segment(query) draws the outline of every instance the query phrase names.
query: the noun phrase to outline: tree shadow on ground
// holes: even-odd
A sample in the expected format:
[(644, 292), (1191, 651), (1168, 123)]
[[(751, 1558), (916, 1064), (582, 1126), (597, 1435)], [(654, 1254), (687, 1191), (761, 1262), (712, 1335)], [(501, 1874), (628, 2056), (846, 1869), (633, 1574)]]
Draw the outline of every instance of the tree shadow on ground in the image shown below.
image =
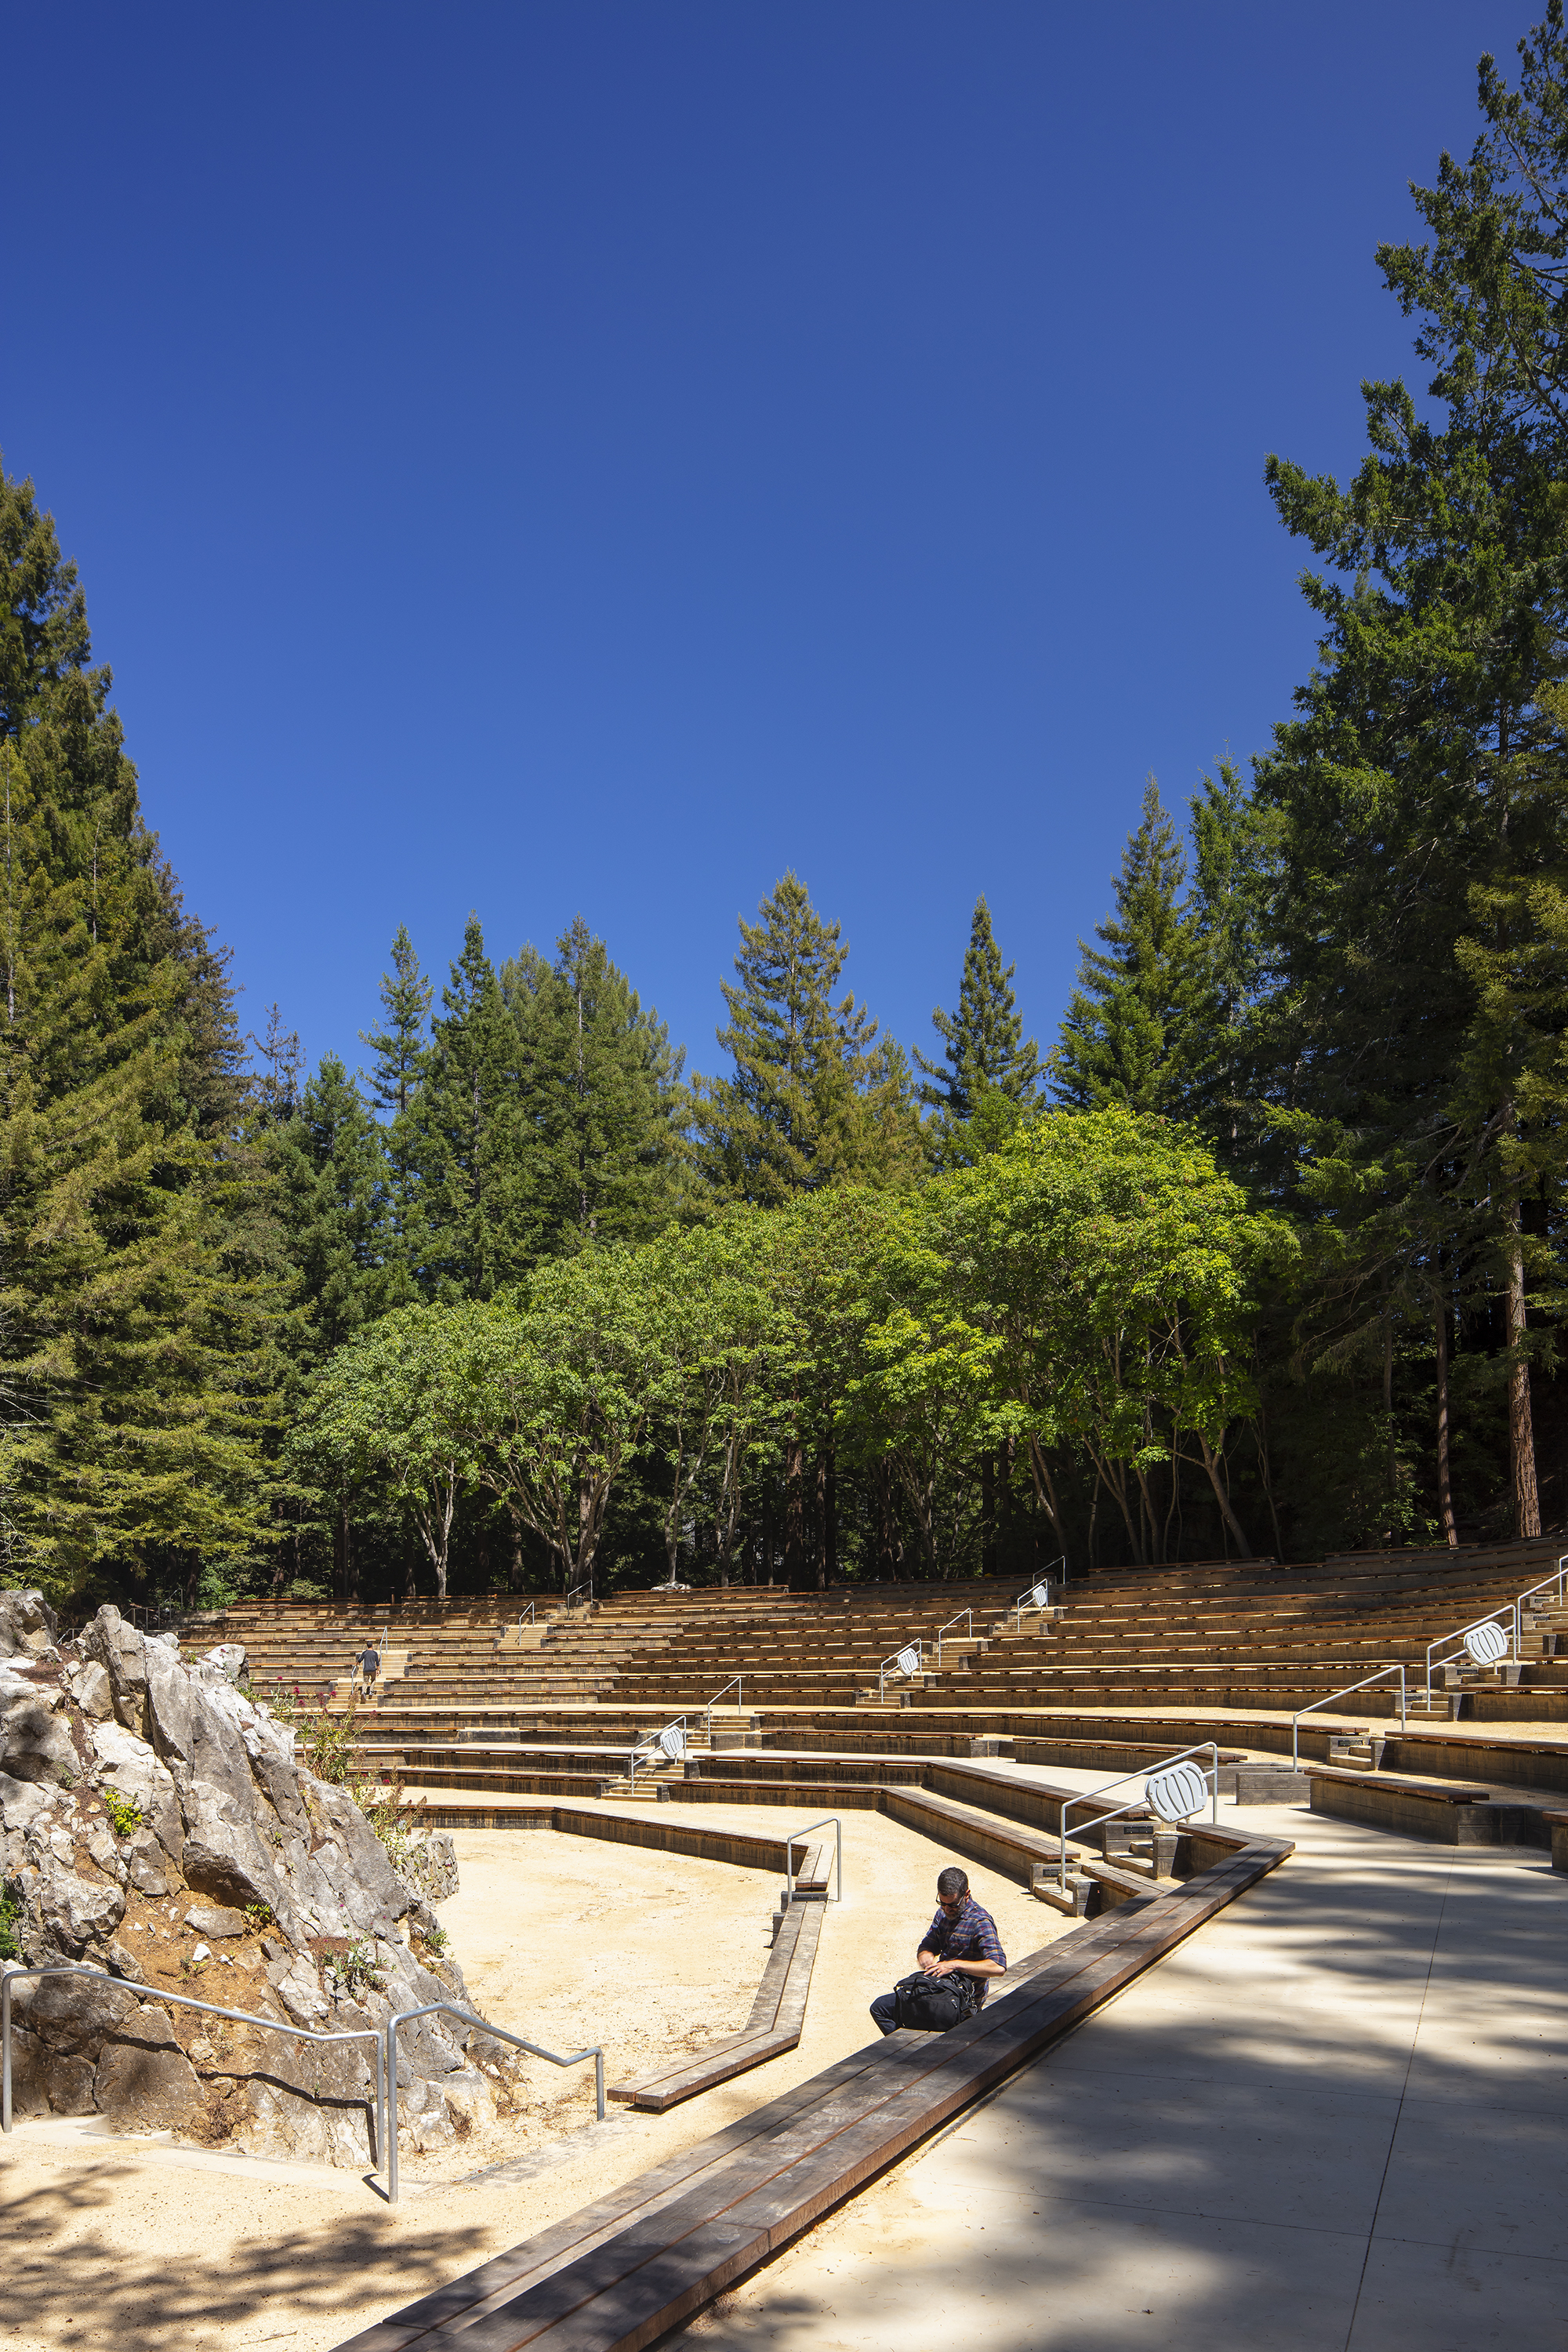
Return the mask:
[[(160, 2172), (149, 2196), (149, 2169), (111, 2160), (19, 2184), (10, 2167), (0, 2167), (0, 2236), (6, 2252), (0, 2340), (8, 2347), (110, 2346), (124, 2352), (226, 2342), (237, 2347), (339, 2342), (484, 2257), (484, 2231), (392, 2217), (385, 2210), (326, 2213), (318, 2222), (267, 2231), (265, 2221), (237, 2243), (217, 2230), (211, 2252), (172, 2256), (156, 2243), (156, 2204), (177, 2207), (198, 2183), (210, 2195), (212, 2179), (174, 2168)], [(117, 2200), (133, 2185), (141, 2205), (150, 2208), (145, 2247), (128, 2247), (113, 2219)]]

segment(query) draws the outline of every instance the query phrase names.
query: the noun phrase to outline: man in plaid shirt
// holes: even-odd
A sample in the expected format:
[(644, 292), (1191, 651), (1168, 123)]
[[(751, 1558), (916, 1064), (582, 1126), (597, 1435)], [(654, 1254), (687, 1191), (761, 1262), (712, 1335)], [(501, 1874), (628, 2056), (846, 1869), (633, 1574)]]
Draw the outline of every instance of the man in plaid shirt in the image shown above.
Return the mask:
[[(939, 1978), (957, 1970), (976, 1980), (976, 2007), (983, 2005), (988, 1991), (985, 1979), (1004, 1974), (1007, 1964), (993, 1918), (970, 1895), (966, 1874), (955, 1866), (942, 1870), (937, 1883), (938, 1910), (917, 1954), (918, 1965), (926, 1974)], [(870, 2014), (884, 2036), (897, 2030), (897, 1995), (891, 1992), (879, 1996), (870, 2006)]]

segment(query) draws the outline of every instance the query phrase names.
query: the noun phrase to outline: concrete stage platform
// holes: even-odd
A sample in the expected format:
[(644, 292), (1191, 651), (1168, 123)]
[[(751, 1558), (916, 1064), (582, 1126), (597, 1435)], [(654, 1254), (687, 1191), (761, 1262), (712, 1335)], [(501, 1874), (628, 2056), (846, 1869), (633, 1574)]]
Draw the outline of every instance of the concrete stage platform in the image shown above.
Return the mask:
[(1257, 1808), (1247, 1818), (1298, 1843), (1293, 1857), (1052, 2051), (668, 2339), (786, 2352), (881, 2352), (959, 2330), (995, 2352), (1534, 2352), (1568, 2343), (1568, 2224), (1560, 2190), (1568, 2168), (1568, 1885), (1535, 1849), (1445, 1850), (1302, 1811)]

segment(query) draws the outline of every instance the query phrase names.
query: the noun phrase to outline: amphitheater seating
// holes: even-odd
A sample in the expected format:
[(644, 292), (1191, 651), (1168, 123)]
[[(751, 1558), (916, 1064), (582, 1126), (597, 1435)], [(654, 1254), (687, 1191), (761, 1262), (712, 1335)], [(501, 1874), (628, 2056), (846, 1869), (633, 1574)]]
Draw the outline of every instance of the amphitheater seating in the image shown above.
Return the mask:
[[(550, 1618), (532, 1646), (521, 1646), (500, 1600), (344, 1611), (323, 1604), (247, 1604), (201, 1623), (200, 1637), (243, 1640), (258, 1688), (279, 1680), (308, 1696), (334, 1689), (356, 1647), (382, 1638), (407, 1656), (403, 1678), (377, 1692), (367, 1720), (395, 1732), (405, 1751), (447, 1749), (460, 1738), (626, 1750), (663, 1720), (684, 1715), (692, 1745), (806, 1729), (879, 1741), (965, 1726), (1024, 1730), (1033, 1711), (1289, 1713), (1396, 1659), (1422, 1684), (1426, 1644), (1517, 1593), (1555, 1562), (1552, 1544), (1470, 1553), (1392, 1553), (1276, 1569), (1250, 1564), (1115, 1570), (1066, 1586), (1062, 1608), (1017, 1619), (1008, 1612), (1014, 1588), (997, 1583), (874, 1585), (802, 1594), (768, 1587), (618, 1596), (591, 1611)], [(1445, 1720), (1457, 1696), (1476, 1717), (1568, 1721), (1568, 1658), (1553, 1654), (1568, 1616), (1549, 1607), (1533, 1612), (1517, 1682), (1463, 1669), (1437, 1702)], [(909, 1641), (925, 1645), (921, 1672), (893, 1675), (878, 1700), (878, 1666)], [(1355, 1696), (1353, 1711), (1376, 1718), (1397, 1706), (1390, 1684)], [(935, 1664), (935, 1636), (958, 1606), (972, 1614), (972, 1629), (951, 1627)], [(562, 1759), (552, 1770), (598, 1770)]]

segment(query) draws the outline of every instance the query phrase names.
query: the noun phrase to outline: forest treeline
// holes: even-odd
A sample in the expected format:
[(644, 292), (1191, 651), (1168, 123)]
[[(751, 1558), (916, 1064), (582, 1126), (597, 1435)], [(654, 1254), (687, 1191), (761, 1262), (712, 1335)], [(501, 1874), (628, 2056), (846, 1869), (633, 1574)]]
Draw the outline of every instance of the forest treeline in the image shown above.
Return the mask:
[(1250, 772), (1222, 761), (1173, 814), (1152, 781), (1054, 1045), (1027, 1040), (984, 899), (927, 1050), (906, 1053), (845, 983), (847, 943), (790, 873), (742, 925), (713, 1073), (697, 1075), (586, 921), (498, 960), (474, 919), (444, 977), (397, 932), (357, 1071), (331, 1055), (307, 1074), (283, 1016), (243, 1039), (220, 947), (192, 915), (148, 830), (77, 579), (29, 483), (0, 478), (0, 1536), (7, 1580), (137, 1596), (527, 1588), (580, 1581), (1031, 1573), (1050, 1559), (1143, 1561), (1535, 1532), (1563, 1514), (1563, 1154), (1568, 1001), (1568, 40), (1554, 0), (1510, 83), (1483, 59), (1478, 142), (1415, 194), (1425, 238), (1377, 257), (1412, 329), (1423, 382), (1365, 384), (1368, 453), (1348, 485), (1270, 457), (1267, 491), (1310, 560), (1301, 585), (1321, 628), (1315, 667)]

